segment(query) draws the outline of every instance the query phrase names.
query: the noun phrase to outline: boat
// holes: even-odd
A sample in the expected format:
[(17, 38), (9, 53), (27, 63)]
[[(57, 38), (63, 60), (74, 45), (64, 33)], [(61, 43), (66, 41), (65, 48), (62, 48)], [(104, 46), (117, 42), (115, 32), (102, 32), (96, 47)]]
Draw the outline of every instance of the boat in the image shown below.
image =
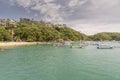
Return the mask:
[(82, 45), (75, 45), (71, 46), (71, 48), (84, 48), (86, 46)]
[(97, 47), (97, 49), (113, 49), (113, 46), (108, 45), (104, 44), (99, 44)]
[(54, 43), (53, 46), (61, 47), (64, 46), (62, 43)]
[(57, 42), (52, 44), (54, 45), (52, 46), (62, 47), (66, 46), (70, 46), (72, 44), (69, 42)]
[(71, 48), (84, 48), (81, 46), (71, 46)]
[(64, 42), (63, 45), (67, 46), (71, 45), (70, 42)]
[(97, 46), (101, 43), (97, 42), (92, 42), (89, 44), (93, 45), (97, 45)]

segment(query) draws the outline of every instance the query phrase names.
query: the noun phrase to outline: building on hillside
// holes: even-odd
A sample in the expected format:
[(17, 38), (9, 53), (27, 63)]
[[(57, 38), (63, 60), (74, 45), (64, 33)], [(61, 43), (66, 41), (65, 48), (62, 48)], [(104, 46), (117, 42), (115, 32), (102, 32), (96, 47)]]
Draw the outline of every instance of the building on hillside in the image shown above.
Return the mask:
[(45, 24), (49, 27), (53, 26), (54, 25), (50, 22), (48, 22)]
[(60, 27), (66, 27), (68, 25), (64, 24), (55, 24), (55, 26)]
[(6, 26), (6, 19), (0, 19), (0, 26)]
[(24, 18), (20, 18), (20, 22), (22, 23), (31, 24), (37, 24), (39, 22), (34, 20), (35, 19)]
[(17, 21), (10, 19), (0, 19), (0, 26), (5, 26), (5, 27), (10, 25), (14, 25), (18, 22)]
[(9, 24), (12, 24), (14, 25), (18, 22), (17, 21), (11, 19), (9, 22)]

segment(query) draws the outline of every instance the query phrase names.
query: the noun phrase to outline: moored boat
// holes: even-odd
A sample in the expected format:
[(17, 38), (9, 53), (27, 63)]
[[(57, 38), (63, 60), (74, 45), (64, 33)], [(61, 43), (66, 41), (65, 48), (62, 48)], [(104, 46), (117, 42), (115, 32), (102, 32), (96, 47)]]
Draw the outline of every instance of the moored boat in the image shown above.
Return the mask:
[(72, 45), (71, 48), (84, 48), (86, 46), (81, 44), (79, 45)]
[(84, 48), (81, 46), (71, 46), (71, 48)]
[(99, 44), (97, 47), (97, 49), (113, 49), (113, 46), (103, 44)]

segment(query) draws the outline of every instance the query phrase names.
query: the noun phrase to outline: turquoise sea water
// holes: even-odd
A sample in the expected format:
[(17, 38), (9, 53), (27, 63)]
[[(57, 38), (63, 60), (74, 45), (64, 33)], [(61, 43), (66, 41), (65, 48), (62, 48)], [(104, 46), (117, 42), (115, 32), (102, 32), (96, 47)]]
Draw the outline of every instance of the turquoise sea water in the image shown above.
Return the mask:
[(0, 52), (0, 80), (120, 80), (120, 50), (119, 48), (111, 49), (106, 49), (100, 50), (95, 48), (97, 47), (93, 46), (89, 46), (85, 48), (81, 49), (74, 49), (67, 47), (56, 47), (49, 45), (33, 45), (31, 46), (25, 46), (17, 47), (6, 50), (2, 52)]

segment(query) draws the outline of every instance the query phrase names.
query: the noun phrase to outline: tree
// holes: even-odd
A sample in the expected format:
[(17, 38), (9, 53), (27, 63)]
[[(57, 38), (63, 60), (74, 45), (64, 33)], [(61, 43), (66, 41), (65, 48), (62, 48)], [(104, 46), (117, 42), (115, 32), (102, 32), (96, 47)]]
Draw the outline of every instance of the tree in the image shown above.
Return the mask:
[(9, 33), (5, 28), (5, 27), (0, 26), (0, 41), (8, 41), (12, 40), (11, 35), (10, 37)]

